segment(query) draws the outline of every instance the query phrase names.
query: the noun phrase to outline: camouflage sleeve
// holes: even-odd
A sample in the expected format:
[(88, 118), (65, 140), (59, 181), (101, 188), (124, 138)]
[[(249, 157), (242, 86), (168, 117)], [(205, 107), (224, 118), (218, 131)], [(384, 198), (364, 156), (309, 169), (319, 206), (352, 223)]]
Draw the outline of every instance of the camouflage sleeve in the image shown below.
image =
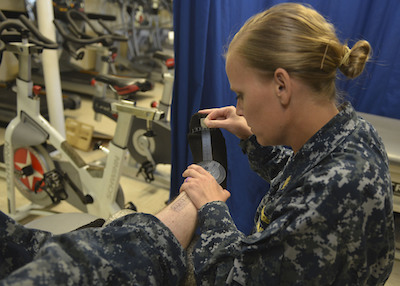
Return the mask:
[(151, 215), (136, 213), (118, 219), (103, 228), (90, 228), (54, 236), (47, 241), (38, 252), (33, 261), (15, 271), (4, 280), (0, 281), (0, 285), (23, 285), (28, 281), (34, 285), (177, 285), (185, 274), (186, 270), (185, 252), (169, 229), (155, 217)]
[(16, 222), (4, 213), (0, 211), (0, 279), (2, 279), (18, 268), (32, 261), (32, 259), (46, 239), (52, 235), (48, 232), (30, 229), (24, 227)]
[(247, 154), (250, 166), (259, 176), (268, 182), (271, 182), (283, 168), (293, 153), (291, 149), (280, 146), (261, 146), (257, 141), (256, 136), (253, 135), (247, 139), (240, 141), (240, 145), (244, 153)]
[(199, 223), (201, 234), (193, 253), (197, 285), (279, 285), (281, 274), (280, 269), (282, 265), (281, 262), (284, 255), (284, 247), (280, 237), (276, 235), (282, 226), (278, 223), (272, 228), (266, 237), (262, 237), (261, 233), (257, 233), (247, 237), (237, 229), (230, 216), (228, 208), (224, 202), (213, 202), (205, 205), (199, 211)]
[[(216, 201), (204, 205), (199, 211), (199, 223), (201, 234), (193, 252), (194, 258), (194, 265), (197, 281), (207, 285), (225, 285), (226, 278), (233, 265), (233, 257), (240, 255), (241, 240), (245, 237), (236, 227), (230, 215), (228, 207), (224, 202)], [(208, 281), (207, 284), (203, 282)]]

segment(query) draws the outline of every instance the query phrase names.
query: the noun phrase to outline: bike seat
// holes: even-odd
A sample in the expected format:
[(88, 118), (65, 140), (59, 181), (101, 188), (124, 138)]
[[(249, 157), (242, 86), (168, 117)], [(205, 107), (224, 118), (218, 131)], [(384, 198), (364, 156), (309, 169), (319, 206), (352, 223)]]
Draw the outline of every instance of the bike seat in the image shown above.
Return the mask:
[(117, 91), (119, 95), (126, 95), (140, 91), (145, 92), (153, 89), (153, 84), (149, 81), (145, 79), (129, 78), (122, 77), (110, 75), (99, 75), (94, 76), (94, 80), (110, 85)]
[(158, 51), (153, 54), (153, 56), (154, 58), (160, 60), (167, 68), (168, 69), (174, 69), (175, 67), (175, 62), (173, 57), (160, 51)]

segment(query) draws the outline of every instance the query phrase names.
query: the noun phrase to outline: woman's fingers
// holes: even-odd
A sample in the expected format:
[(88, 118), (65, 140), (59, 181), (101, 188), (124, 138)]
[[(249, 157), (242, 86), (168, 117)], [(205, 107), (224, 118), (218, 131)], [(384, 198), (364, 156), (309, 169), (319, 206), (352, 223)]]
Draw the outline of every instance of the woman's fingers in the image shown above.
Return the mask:
[(214, 178), (210, 173), (200, 166), (193, 164), (188, 167), (183, 173), (183, 177), (186, 178), (180, 189), (180, 192), (186, 192), (189, 197), (198, 209), (205, 204), (212, 201), (226, 201), (230, 197), (230, 193), (219, 185)]
[(214, 111), (220, 109), (218, 108), (211, 108), (209, 109), (203, 109), (198, 111), (198, 113), (204, 114), (208, 114)]
[[(212, 176), (209, 172), (199, 165), (197, 164), (191, 164), (193, 165), (189, 165), (182, 175), (184, 176), (182, 177), (188, 177), (188, 176), (192, 177), (196, 177), (197, 173), (199, 175), (203, 175)], [(187, 174), (189, 175), (186, 175)]]

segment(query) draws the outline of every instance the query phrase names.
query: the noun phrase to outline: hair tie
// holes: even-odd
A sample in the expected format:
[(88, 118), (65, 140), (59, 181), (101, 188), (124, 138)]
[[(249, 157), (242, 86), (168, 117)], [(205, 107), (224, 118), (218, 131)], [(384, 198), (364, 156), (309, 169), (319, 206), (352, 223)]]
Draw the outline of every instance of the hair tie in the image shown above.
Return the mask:
[(347, 46), (346, 45), (345, 50), (346, 50), (339, 64), (339, 67), (343, 65), (348, 65), (349, 63), (349, 58), (351, 53), (351, 49)]

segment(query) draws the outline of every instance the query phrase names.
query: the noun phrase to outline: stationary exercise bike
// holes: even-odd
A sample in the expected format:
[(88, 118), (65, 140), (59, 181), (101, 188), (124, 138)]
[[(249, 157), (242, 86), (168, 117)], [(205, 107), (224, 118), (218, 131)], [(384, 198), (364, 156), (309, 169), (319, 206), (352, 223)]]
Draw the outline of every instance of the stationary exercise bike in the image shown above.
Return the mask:
[[(159, 11), (168, 6), (167, 11), (172, 13), (172, 5), (168, 5), (168, 1), (148, 0), (143, 1), (131, 0), (109, 0), (109, 2), (115, 3), (118, 7), (120, 11), (120, 24), (114, 28), (120, 32), (128, 38), (127, 47), (127, 59), (119, 60), (117, 66), (123, 70), (126, 69), (148, 74), (151, 79), (158, 81), (163, 81), (162, 75), (165, 71), (165, 66), (175, 65), (172, 55), (163, 52), (163, 43), (172, 29), (172, 20), (171, 23), (171, 28), (164, 28), (160, 27), (159, 18)], [(160, 64), (160, 62), (156, 59), (161, 53), (164, 58), (164, 63)]]
[[(5, 134), (4, 155), (6, 170), (7, 192), (10, 216), (17, 220), (21, 219), (26, 216), (58, 203), (64, 200), (82, 211), (105, 219), (123, 208), (125, 204), (122, 190), (119, 181), (125, 156), (128, 139), (128, 131), (136, 117), (150, 122), (162, 119), (165, 113), (157, 109), (138, 107), (131, 101), (116, 101), (112, 103), (112, 109), (118, 116), (115, 133), (109, 145), (105, 167), (94, 166), (88, 165), (68, 143), (62, 135), (50, 125), (48, 121), (40, 115), (39, 108), (40, 104), (38, 94), (39, 88), (33, 86), (31, 78), (31, 58), (33, 54), (40, 54), (44, 48), (56, 49), (57, 44), (44, 37), (38, 30), (23, 14), (19, 20), (6, 20), (0, 23), (0, 51), (7, 50), (16, 54), (19, 60), (19, 74), (16, 80), (17, 90), (17, 115), (7, 126)], [(15, 185), (24, 196), (30, 200), (33, 204), (16, 209)]]
[[(112, 32), (102, 20), (103, 15), (96, 15), (97, 19), (90, 19), (85, 13), (75, 10), (67, 10), (69, 11), (57, 14), (59, 19), (54, 20), (54, 24), (62, 40), (63, 51), (60, 58), (61, 61), (65, 62), (61, 75), (63, 89), (74, 92), (92, 95), (98, 97), (104, 97), (108, 88), (112, 88), (115, 94), (122, 98), (134, 97), (137, 92), (145, 92), (153, 89), (153, 84), (145, 78), (132, 77), (116, 75), (113, 69), (113, 62), (117, 52), (117, 48), (114, 43), (127, 41), (127, 38)], [(95, 64), (93, 68), (85, 69), (82, 73), (76, 65), (80, 61), (87, 57), (93, 53), (95, 56)], [(42, 76), (33, 74), (33, 79), (35, 83), (42, 83)], [(94, 34), (88, 34), (83, 27), (90, 27)], [(101, 32), (98, 27), (100, 24), (103, 29)], [(100, 84), (94, 84), (94, 79)], [(76, 64), (72, 64), (72, 59)]]
[[(159, 65), (164, 67), (163, 80), (163, 90), (162, 97), (157, 108), (165, 113), (164, 119), (156, 121), (149, 128), (149, 120), (137, 118), (132, 124), (132, 127), (126, 131), (129, 132), (127, 147), (131, 156), (136, 162), (130, 162), (125, 170), (129, 170), (130, 174), (141, 175), (148, 184), (155, 181), (163, 187), (168, 188), (170, 184), (169, 175), (157, 171), (157, 164), (171, 164), (171, 134), (170, 123), (167, 118), (170, 107), (174, 79), (172, 66), (167, 64), (165, 56), (161, 53), (155, 53), (153, 58)], [(122, 37), (112, 32), (104, 23), (100, 18), (97, 23), (104, 28), (104, 32), (100, 32), (92, 23), (88, 17), (83, 13), (75, 10), (70, 10), (65, 13), (69, 29), (75, 33), (67, 33), (60, 20), (55, 20), (56, 28), (66, 41), (72, 44), (84, 44), (89, 41), (100, 41), (105, 35), (109, 35), (118, 39)], [(117, 119), (116, 113), (112, 111), (111, 104), (115, 99), (106, 97), (104, 88), (107, 86), (119, 94), (123, 93), (124, 89), (119, 89), (116, 82), (124, 78), (102, 75), (108, 72), (108, 67), (107, 63), (103, 62), (103, 73), (94, 77), (97, 83), (98, 91), (93, 99), (93, 108), (96, 114), (101, 114), (106, 116), (113, 120)], [(79, 29), (76, 19), (78, 19), (89, 25), (96, 35), (89, 35)], [(104, 51), (103, 57), (106, 57), (108, 49), (107, 42), (102, 45), (94, 48)], [(141, 86), (142, 91), (146, 86), (146, 82), (136, 81), (136, 86)]]

